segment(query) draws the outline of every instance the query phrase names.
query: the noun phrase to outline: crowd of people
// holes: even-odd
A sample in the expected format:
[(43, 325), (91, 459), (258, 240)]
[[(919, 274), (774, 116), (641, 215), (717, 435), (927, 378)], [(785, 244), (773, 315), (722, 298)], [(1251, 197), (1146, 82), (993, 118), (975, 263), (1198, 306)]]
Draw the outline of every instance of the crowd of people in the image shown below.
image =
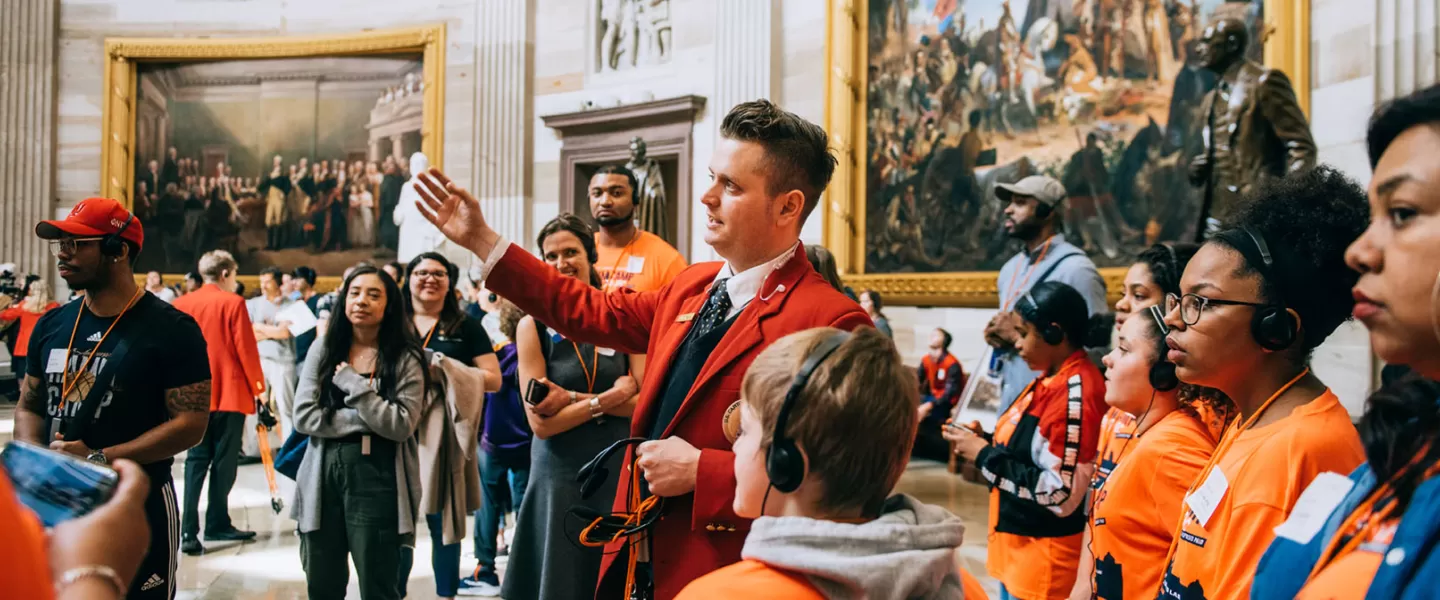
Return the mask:
[[(799, 243), (799, 233), (836, 166), (822, 129), (763, 100), (740, 104), (724, 116), (705, 194), (706, 240), (725, 261), (686, 266), (675, 250), (634, 225), (634, 177), (621, 167), (602, 169), (589, 183), (592, 226), (565, 214), (542, 226), (532, 252), (491, 230), (476, 198), (436, 169), (418, 176), (419, 214), (477, 257), (471, 280), (441, 254), (419, 255), (407, 265), (356, 265), (333, 294), (316, 294), (313, 271), (262, 273), (260, 295), (247, 303), (236, 294), (234, 259), (221, 249), (201, 257), (199, 288), (168, 304), (134, 282), (131, 263), (144, 244), (142, 223), (113, 200), (86, 199), (65, 219), (36, 226), (59, 260), (61, 276), (85, 297), (52, 310), (32, 325), (27, 355), (59, 358), (27, 361), (16, 438), (117, 467), (121, 488), (107, 505), (44, 536), (0, 480), (0, 548), (21, 548), (0, 572), (0, 585), (38, 597), (173, 598), (176, 553), (195, 550), (195, 499), (208, 469), (212, 494), (205, 539), (240, 539), (214, 495), (229, 486), (219, 458), (235, 454), (236, 413), (278, 412), (296, 485), (292, 506), (310, 598), (343, 598), (353, 560), (363, 599), (403, 598), (421, 522), (429, 530), (437, 594), (518, 598), (985, 598), (975, 578), (957, 566), (966, 525), (945, 510), (893, 491), (921, 437), (936, 432), (970, 478), (990, 489), (988, 539), (986, 570), (1005, 599), (1425, 598), (1434, 594), (1440, 383), (1435, 267), (1440, 246), (1438, 86), (1386, 104), (1371, 120), (1368, 142), (1374, 177), (1369, 191), (1324, 165), (1266, 185), (1208, 242), (1152, 246), (1129, 270), (1113, 312), (1093, 263), (1058, 234), (1062, 183), (1042, 176), (1000, 186), (1007, 231), (1023, 247), (1000, 274), (1001, 309), (985, 330), (990, 356), (968, 376), (950, 352), (951, 334), (937, 329), (917, 370), (907, 369), (889, 335), (870, 325), (887, 321), (880, 294), (862, 290), (858, 303), (816, 269), (826, 258)], [(1359, 427), (1308, 363), (1316, 349), (1351, 315), (1365, 323), (1379, 358), (1412, 371), (1372, 395)], [(999, 386), (1000, 408), (993, 429), (953, 418), (972, 377)], [(302, 300), (320, 321), (306, 343), (281, 315)], [(184, 524), (169, 476), (172, 457), (188, 449)], [(507, 511), (518, 512), (503, 582), (495, 560)], [(459, 546), (473, 511), (476, 568), (462, 579)], [(112, 368), (152, 361), (173, 366), (161, 371)]]

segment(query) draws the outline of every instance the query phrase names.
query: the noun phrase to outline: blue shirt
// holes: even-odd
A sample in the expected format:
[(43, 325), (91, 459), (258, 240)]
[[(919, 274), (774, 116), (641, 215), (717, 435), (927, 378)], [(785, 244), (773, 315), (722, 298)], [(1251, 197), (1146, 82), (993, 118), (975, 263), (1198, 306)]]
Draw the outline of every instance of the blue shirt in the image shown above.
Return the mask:
[[(1018, 297), (1042, 281), (1054, 281), (1066, 284), (1078, 291), (1085, 300), (1091, 316), (1108, 311), (1105, 284), (1094, 263), (1081, 249), (1065, 241), (1064, 235), (1058, 234), (1050, 238), (1049, 246), (1040, 257), (1039, 248), (1033, 253), (1025, 247), (1003, 265), (998, 275), (998, 287), (1002, 310), (1012, 310)], [(997, 350), (993, 354), (1002, 382), (1000, 413), (1008, 408), (1028, 384), (1043, 373), (1030, 369), (1014, 350)], [(1092, 358), (1105, 353), (1109, 349), (1099, 349), (1091, 352)]]

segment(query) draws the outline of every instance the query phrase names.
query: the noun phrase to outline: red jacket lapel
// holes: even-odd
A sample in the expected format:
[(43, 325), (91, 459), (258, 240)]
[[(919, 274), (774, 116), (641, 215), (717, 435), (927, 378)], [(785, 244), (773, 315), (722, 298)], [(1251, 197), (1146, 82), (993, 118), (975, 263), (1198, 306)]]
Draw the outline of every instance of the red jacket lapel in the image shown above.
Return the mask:
[(799, 246), (790, 259), (769, 276), (762, 284), (758, 294), (741, 312), (715, 350), (709, 357), (678, 411), (667, 427), (665, 435), (669, 436), (676, 425), (681, 421), (697, 395), (719, 372), (750, 352), (758, 345), (769, 341), (762, 330), (763, 323), (780, 312), (786, 300), (801, 278), (814, 271), (803, 252), (803, 246)]

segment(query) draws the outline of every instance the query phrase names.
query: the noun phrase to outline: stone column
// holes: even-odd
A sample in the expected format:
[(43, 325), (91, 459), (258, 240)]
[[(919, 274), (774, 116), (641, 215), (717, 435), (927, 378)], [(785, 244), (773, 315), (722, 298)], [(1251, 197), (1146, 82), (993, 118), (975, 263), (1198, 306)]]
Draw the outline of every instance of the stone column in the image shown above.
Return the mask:
[(775, 0), (728, 0), (716, 3), (715, 71), (716, 75), (714, 98), (708, 102), (708, 109), (716, 115), (716, 122), (735, 105), (741, 102), (763, 98), (771, 98), (775, 92), (774, 77), (775, 19)]
[(406, 166), (408, 169), (408, 157), (404, 157), (403, 144), (403, 135), (398, 134), (390, 137), (392, 150), (392, 154), (399, 163)]
[(1376, 0), (1375, 47), (1376, 100), (1382, 101), (1407, 94), (1435, 83), (1438, 77), (1436, 56), (1437, 8), (1435, 0)]
[(0, 70), (6, 74), (0, 78), (0, 200), (0, 262), (14, 262), (18, 272), (36, 273), (49, 280), (54, 268), (47, 247), (33, 235), (34, 224), (43, 219), (54, 218), (54, 175), (55, 103), (58, 1), (54, 0), (7, 0), (0, 3), (0, 22), (6, 23), (6, 34), (0, 37)]
[(531, 186), (528, 166), (532, 158), (530, 132), (532, 125), (532, 78), (527, 69), (527, 57), (532, 54), (534, 21), (532, 2), (525, 0), (486, 0), (476, 3), (475, 149), (473, 168), (475, 193), (490, 224), (501, 234), (518, 243), (525, 244), (531, 231)]

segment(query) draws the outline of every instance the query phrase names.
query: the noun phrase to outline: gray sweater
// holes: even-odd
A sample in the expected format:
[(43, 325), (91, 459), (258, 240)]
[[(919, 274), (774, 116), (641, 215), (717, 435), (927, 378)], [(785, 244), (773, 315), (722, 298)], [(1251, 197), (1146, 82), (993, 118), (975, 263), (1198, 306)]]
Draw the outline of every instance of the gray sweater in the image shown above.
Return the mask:
[(327, 438), (337, 438), (355, 434), (371, 434), (397, 443), (396, 463), (397, 489), (402, 491), (399, 498), (399, 534), (412, 543), (415, 530), (416, 511), (421, 497), (421, 480), (418, 459), (418, 443), (415, 436), (424, 402), (422, 365), (412, 357), (403, 358), (394, 398), (384, 398), (371, 388), (369, 381), (347, 366), (334, 376), (334, 383), (346, 393), (345, 408), (334, 410), (322, 407), (320, 400), (324, 394), (319, 371), (324, 352), (323, 340), (316, 340), (315, 351), (309, 353), (303, 366), (294, 402), (294, 427), (299, 433), (310, 436), (309, 445), (298, 471), (291, 517), (298, 520), (301, 533), (319, 530), (321, 519), (322, 458)]

